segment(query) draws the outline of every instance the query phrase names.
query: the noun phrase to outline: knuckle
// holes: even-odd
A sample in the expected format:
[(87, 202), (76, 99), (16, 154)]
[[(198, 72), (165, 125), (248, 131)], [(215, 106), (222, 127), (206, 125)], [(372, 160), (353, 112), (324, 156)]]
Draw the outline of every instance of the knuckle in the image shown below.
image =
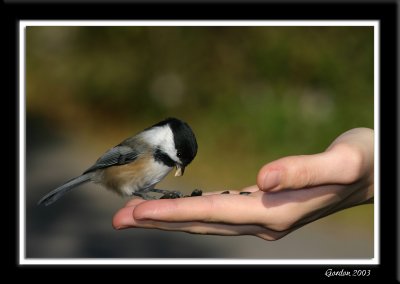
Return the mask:
[(291, 222), (287, 220), (284, 220), (277, 223), (270, 224), (265, 228), (272, 230), (276, 232), (284, 232), (288, 230), (292, 227), (293, 222)]
[(271, 241), (276, 241), (282, 238), (287, 235), (287, 233), (273, 232), (266, 232), (258, 234), (256, 236), (264, 240)]
[(299, 167), (299, 168), (296, 175), (296, 179), (300, 184), (303, 187), (307, 187), (312, 185), (314, 180), (312, 171), (307, 167), (303, 165)]
[(214, 196), (210, 195), (209, 196), (205, 196), (206, 198), (204, 199), (206, 203), (205, 205), (207, 205), (204, 207), (208, 209), (205, 211), (204, 220), (202, 221), (207, 222), (214, 222), (216, 221), (214, 215), (213, 217), (214, 208), (215, 210), (215, 205)]
[(305, 155), (300, 155), (296, 156), (292, 156), (283, 158), (284, 163), (286, 163), (286, 167), (282, 171), (282, 186), (287, 189), (296, 188), (306, 187), (312, 185), (315, 179), (314, 169), (310, 169), (308, 165), (304, 161)]
[(283, 232), (289, 229), (290, 227), (290, 225), (285, 223), (278, 223), (280, 224), (275, 224), (268, 226), (268, 228), (276, 232)]
[(343, 143), (335, 146), (334, 149), (339, 152), (341, 156), (340, 163), (343, 164), (343, 169), (344, 169), (342, 177), (342, 182), (350, 184), (356, 182), (360, 177), (362, 175), (364, 162), (363, 159), (363, 154), (361, 149), (353, 145)]
[(268, 234), (261, 234), (256, 236), (264, 240), (271, 241), (275, 241), (279, 239), (279, 238), (276, 237)]

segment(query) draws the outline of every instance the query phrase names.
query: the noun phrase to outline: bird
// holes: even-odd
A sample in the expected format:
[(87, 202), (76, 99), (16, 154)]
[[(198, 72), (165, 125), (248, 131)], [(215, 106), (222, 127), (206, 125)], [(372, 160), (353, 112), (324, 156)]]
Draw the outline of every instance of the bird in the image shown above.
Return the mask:
[(171, 191), (154, 188), (156, 185), (176, 167), (175, 176), (182, 176), (186, 168), (196, 156), (198, 149), (197, 141), (194, 133), (190, 126), (185, 122), (177, 118), (171, 117), (163, 120), (126, 139), (114, 147), (105, 152), (97, 161), (80, 175), (66, 182), (42, 197), (37, 204), (47, 206), (55, 202), (68, 192), (77, 187), (88, 182), (92, 182), (99, 184), (112, 191), (122, 196), (138, 196), (144, 199), (155, 199), (147, 193), (153, 192), (165, 194)]

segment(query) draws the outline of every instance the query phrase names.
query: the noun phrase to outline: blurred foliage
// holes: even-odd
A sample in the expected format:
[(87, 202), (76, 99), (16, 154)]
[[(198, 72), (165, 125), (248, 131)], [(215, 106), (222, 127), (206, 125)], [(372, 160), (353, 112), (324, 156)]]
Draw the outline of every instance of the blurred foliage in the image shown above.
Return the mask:
[(258, 168), (269, 161), (286, 155), (315, 153), (324, 150), (334, 138), (344, 131), (356, 127), (373, 127), (373, 27), (28, 27), (26, 40), (27, 118), (39, 117), (67, 138), (81, 140), (99, 150), (98, 155), (121, 140), (168, 116), (178, 117), (189, 122), (198, 137), (199, 153), (192, 166), (197, 175), (213, 182), (211, 186), (231, 186), (240, 187), (254, 183)]

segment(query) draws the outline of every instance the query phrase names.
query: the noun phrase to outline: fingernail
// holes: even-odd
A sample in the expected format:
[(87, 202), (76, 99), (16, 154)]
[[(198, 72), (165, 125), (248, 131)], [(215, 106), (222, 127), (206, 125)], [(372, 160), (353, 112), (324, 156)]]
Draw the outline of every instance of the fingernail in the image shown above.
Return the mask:
[(125, 228), (125, 226), (121, 224), (117, 224), (119, 225), (113, 225), (113, 228), (116, 230), (120, 230), (124, 228)]
[(266, 174), (266, 175), (263, 182), (263, 189), (272, 189), (279, 185), (281, 180), (281, 172), (279, 171), (271, 171)]

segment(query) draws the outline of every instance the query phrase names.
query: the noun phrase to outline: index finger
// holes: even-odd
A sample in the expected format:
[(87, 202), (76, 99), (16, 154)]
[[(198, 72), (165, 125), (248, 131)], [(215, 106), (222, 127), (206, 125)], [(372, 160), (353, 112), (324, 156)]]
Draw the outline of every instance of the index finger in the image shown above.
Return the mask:
[(215, 195), (202, 196), (178, 199), (162, 200), (153, 200), (142, 203), (136, 206), (133, 212), (133, 217), (138, 220), (153, 220), (173, 222), (203, 221), (206, 222), (220, 222), (234, 224), (256, 224), (260, 219), (262, 214), (264, 219), (268, 215), (261, 201), (261, 195), (258, 194), (245, 196), (241, 195), (231, 195), (227, 194)]

